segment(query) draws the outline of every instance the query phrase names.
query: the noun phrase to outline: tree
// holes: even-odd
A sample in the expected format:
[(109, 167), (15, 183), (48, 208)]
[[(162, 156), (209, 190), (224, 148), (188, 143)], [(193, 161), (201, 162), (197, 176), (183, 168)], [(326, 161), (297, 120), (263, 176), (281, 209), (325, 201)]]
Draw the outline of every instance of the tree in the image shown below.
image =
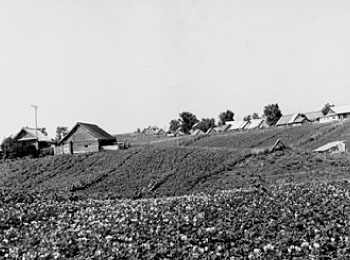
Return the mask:
[(204, 118), (197, 124), (198, 125), (194, 128), (199, 129), (204, 132), (207, 132), (210, 128), (215, 127), (215, 120), (214, 118), (208, 119), (210, 118)]
[(11, 154), (16, 157), (20, 155), (20, 146), (15, 141), (12, 136), (11, 136), (4, 138), (2, 143), (1, 144), (1, 148), (6, 156), (8, 156), (10, 154)]
[(259, 119), (260, 118), (257, 112), (254, 112), (251, 116), (252, 119)]
[(189, 112), (183, 112), (178, 116), (180, 116), (181, 126), (181, 130), (185, 133), (190, 133), (188, 132), (192, 129), (193, 125), (197, 123), (198, 121), (198, 120), (195, 115)]
[(282, 113), (277, 103), (275, 104), (270, 104), (264, 107), (264, 116), (266, 117), (266, 121), (268, 125), (275, 125), (280, 118), (282, 117)]
[(68, 135), (68, 127), (60, 126), (59, 125), (56, 129), (56, 140), (57, 142), (63, 138), (67, 133)]
[(249, 115), (245, 116), (243, 120), (245, 121), (249, 121), (255, 119), (259, 119), (259, 116), (257, 112), (255, 112), (251, 115)]
[(48, 134), (46, 128), (47, 127), (42, 127), (44, 128), (38, 128), (38, 132), (39, 131), (45, 135), (46, 137)]
[(234, 113), (230, 110), (225, 111), (227, 112), (223, 112), (219, 114), (219, 124), (224, 126), (225, 122), (230, 121), (234, 121)]
[(251, 119), (251, 115), (248, 115), (244, 117), (243, 120), (244, 121), (250, 121)]
[(322, 111), (323, 115), (327, 115), (331, 107), (335, 106), (330, 104), (331, 103), (326, 103), (323, 107), (321, 111)]
[(175, 133), (177, 129), (179, 129), (181, 125), (181, 121), (178, 119), (174, 119), (170, 121), (169, 126), (169, 130), (171, 133)]

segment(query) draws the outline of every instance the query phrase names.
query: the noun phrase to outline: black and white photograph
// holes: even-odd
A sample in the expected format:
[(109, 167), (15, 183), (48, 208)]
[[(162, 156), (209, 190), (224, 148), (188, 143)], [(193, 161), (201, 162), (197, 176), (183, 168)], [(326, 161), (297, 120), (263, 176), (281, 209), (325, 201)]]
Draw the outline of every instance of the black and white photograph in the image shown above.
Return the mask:
[(9, 260), (222, 260), (345, 260), (350, 258), (350, 2), (344, 0), (28, 0), (0, 0), (0, 259)]

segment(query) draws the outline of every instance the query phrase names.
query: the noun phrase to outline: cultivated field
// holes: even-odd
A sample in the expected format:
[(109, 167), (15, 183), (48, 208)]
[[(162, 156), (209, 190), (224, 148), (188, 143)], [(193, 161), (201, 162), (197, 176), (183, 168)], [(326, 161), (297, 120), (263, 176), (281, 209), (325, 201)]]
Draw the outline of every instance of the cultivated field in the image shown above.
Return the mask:
[[(209, 137), (196, 141), (184, 142), (187, 146), (173, 147), (153, 141), (125, 150), (70, 156), (66, 155), (34, 159), (8, 160), (0, 162), (0, 259), (231, 259), (350, 259), (350, 153), (328, 155), (312, 153), (310, 149), (332, 140), (348, 140), (349, 123), (308, 126), (297, 128), (263, 130)], [(279, 138), (291, 148), (273, 152), (261, 148), (272, 144)]]

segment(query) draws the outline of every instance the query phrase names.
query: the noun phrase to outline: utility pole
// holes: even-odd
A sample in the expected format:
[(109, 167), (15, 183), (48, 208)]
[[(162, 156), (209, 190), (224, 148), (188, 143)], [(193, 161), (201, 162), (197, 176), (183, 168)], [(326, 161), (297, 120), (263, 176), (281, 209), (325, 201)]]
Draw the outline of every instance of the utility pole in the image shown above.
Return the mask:
[(39, 146), (38, 133), (37, 118), (37, 110), (39, 106), (37, 105), (31, 105), (31, 107), (33, 107), (35, 111), (35, 123), (36, 135), (37, 151), (39, 154)]

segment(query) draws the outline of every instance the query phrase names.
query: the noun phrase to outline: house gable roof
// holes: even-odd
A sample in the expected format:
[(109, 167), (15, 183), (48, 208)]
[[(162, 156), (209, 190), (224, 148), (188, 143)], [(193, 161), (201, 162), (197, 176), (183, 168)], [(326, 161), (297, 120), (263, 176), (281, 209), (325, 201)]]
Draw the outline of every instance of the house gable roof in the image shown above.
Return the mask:
[(24, 127), (14, 136), (14, 140), (21, 142), (22, 141), (27, 141), (36, 140), (38, 136), (38, 141), (41, 142), (51, 142), (52, 140), (47, 136), (42, 133), (38, 128), (37, 132), (35, 128)]
[(249, 124), (249, 121), (245, 121), (241, 120), (242, 121), (227, 121), (226, 124), (231, 126), (230, 129), (231, 130), (235, 130), (244, 129), (247, 124)]
[(252, 119), (251, 121), (250, 119), (250, 124), (246, 127), (249, 129), (258, 128), (266, 121), (263, 119)]
[(324, 117), (324, 113), (323, 115), (322, 111), (315, 111), (311, 112), (307, 112), (303, 114), (311, 121), (316, 121), (321, 118)]
[(294, 114), (286, 115), (281, 117), (276, 124), (276, 126), (281, 125), (287, 125), (296, 123), (300, 123), (304, 121), (304, 120), (308, 120), (304, 114), (296, 113), (298, 114)]
[(343, 114), (350, 114), (350, 105), (343, 105), (339, 106), (336, 106), (330, 107), (330, 109), (327, 115), (328, 116), (330, 114), (338, 114), (336, 115)]
[(62, 138), (58, 143), (59, 144), (61, 143), (69, 137), (74, 131), (78, 126), (80, 126), (86, 129), (91, 135), (97, 139), (102, 140), (115, 140), (115, 138), (97, 125), (88, 123), (77, 122), (75, 126), (69, 131), (67, 135)]

